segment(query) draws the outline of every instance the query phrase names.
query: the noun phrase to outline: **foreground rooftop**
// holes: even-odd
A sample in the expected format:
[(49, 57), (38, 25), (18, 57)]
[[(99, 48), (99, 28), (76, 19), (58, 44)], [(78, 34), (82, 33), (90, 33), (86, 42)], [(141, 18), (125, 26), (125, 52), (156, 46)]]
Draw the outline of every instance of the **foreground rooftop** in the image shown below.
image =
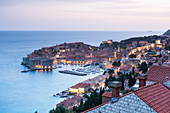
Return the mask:
[(168, 87), (160, 83), (157, 83), (142, 87), (138, 89), (128, 93), (122, 96), (118, 97), (118, 102), (111, 102), (109, 101), (105, 103), (90, 109), (83, 112), (84, 113), (88, 112), (89, 113), (133, 113), (131, 112), (140, 113), (168, 113), (170, 110), (170, 106), (169, 108), (170, 102), (169, 104), (170, 95), (170, 91)]

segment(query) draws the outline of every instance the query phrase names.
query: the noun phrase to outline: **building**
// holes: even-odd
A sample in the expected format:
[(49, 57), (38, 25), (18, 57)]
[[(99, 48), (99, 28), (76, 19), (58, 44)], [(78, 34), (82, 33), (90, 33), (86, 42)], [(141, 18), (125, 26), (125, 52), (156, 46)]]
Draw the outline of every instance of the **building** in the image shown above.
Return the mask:
[(90, 84), (90, 87), (94, 89), (98, 87), (100, 87), (104, 86), (105, 80), (105, 79), (109, 77), (109, 75), (107, 74), (103, 75), (99, 75), (93, 78), (85, 80), (84, 82), (83, 80), (83, 83)]
[(22, 64), (26, 66), (31, 69), (53, 69), (54, 68), (53, 65), (53, 59), (48, 58), (36, 57), (24, 57), (23, 60)]
[(86, 98), (85, 98), (81, 96), (75, 96), (77, 95), (73, 96), (75, 97), (69, 98), (57, 104), (56, 106), (60, 106), (61, 105), (65, 108), (69, 110), (72, 109), (73, 109), (74, 106), (79, 106), (79, 104), (81, 101), (82, 98), (83, 102), (85, 102)]
[(83, 93), (87, 92), (90, 87), (90, 84), (84, 83), (79, 83), (69, 88), (69, 92), (72, 93)]
[(123, 60), (123, 64), (129, 64), (136, 67), (140, 62), (140, 59), (132, 58), (127, 59)]
[(121, 66), (119, 70), (119, 72), (122, 72), (124, 74), (129, 74), (132, 70), (132, 65), (128, 64), (124, 64), (126, 65)]
[(152, 65), (149, 69), (146, 74), (148, 75), (148, 77), (146, 83), (147, 84), (151, 84), (157, 82), (162, 83), (168, 81), (166, 80), (170, 80), (170, 67), (166, 66), (164, 66)]
[(141, 45), (148, 44), (148, 41), (139, 41), (140, 46)]
[(121, 96), (119, 96), (119, 90), (121, 83), (117, 82), (117, 83), (112, 82), (110, 85), (110, 86), (112, 89), (112, 93), (105, 93), (101, 96), (104, 96), (108, 98), (110, 98), (111, 99), (107, 101), (100, 105), (85, 111), (82, 113), (168, 113), (170, 110), (170, 106), (169, 108), (170, 102), (169, 104), (170, 95), (170, 91), (168, 86), (166, 85), (170, 83), (163, 83), (165, 84), (159, 83), (155, 83), (147, 86), (146, 87), (144, 83), (146, 82), (146, 77), (145, 75), (141, 75), (140, 77), (139, 75), (140, 82), (142, 82), (143, 86), (140, 87), (140, 88)]
[(133, 46), (137, 45), (137, 41), (133, 41), (132, 43), (132, 47)]

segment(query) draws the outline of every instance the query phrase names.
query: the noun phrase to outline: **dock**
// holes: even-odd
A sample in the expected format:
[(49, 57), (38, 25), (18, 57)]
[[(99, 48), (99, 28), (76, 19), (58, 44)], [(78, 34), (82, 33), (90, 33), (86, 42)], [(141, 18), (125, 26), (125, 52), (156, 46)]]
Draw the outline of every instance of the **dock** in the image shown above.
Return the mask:
[(73, 71), (67, 70), (62, 70), (61, 72), (61, 70), (58, 72), (66, 74), (70, 74), (80, 76), (86, 76), (88, 74), (84, 73), (81, 73)]

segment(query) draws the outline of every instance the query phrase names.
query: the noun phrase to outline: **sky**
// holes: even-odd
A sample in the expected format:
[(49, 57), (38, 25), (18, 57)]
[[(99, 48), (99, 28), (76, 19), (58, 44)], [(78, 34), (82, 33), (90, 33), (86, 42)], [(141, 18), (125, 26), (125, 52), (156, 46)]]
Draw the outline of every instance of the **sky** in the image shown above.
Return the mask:
[(71, 31), (145, 31), (149, 30), (158, 31), (165, 31), (170, 28), (170, 0), (0, 0), (0, 30), (48, 30)]

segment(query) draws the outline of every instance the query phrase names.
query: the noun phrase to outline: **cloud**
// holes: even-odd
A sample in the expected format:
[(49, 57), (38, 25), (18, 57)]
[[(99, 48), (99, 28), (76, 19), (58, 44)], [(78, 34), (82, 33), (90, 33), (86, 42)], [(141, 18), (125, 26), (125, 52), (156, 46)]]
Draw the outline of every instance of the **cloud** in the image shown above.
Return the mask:
[(153, 23), (153, 25), (157, 25), (156, 23), (162, 24), (167, 26), (170, 25), (169, 19), (170, 15), (170, 1), (168, 0), (111, 0), (0, 0), (0, 24), (1, 28), (10, 28), (14, 27), (23, 28), (30, 28), (55, 29), (55, 28), (60, 29), (60, 28), (65, 29), (72, 28), (83, 29), (83, 27), (87, 28), (95, 29), (99, 27), (104, 29), (108, 27), (112, 28), (120, 26), (128, 26), (130, 29), (130, 26), (143, 26), (145, 22), (146, 24), (153, 26), (148, 23)]
[(0, 0), (0, 6), (12, 6), (17, 5), (28, 4), (32, 5), (36, 4), (37, 6), (37, 4), (46, 3), (47, 5), (52, 4), (58, 3), (67, 4), (69, 3), (78, 4), (82, 3), (85, 4), (95, 3), (106, 2), (122, 3), (131, 3), (135, 1), (131, 0)]

